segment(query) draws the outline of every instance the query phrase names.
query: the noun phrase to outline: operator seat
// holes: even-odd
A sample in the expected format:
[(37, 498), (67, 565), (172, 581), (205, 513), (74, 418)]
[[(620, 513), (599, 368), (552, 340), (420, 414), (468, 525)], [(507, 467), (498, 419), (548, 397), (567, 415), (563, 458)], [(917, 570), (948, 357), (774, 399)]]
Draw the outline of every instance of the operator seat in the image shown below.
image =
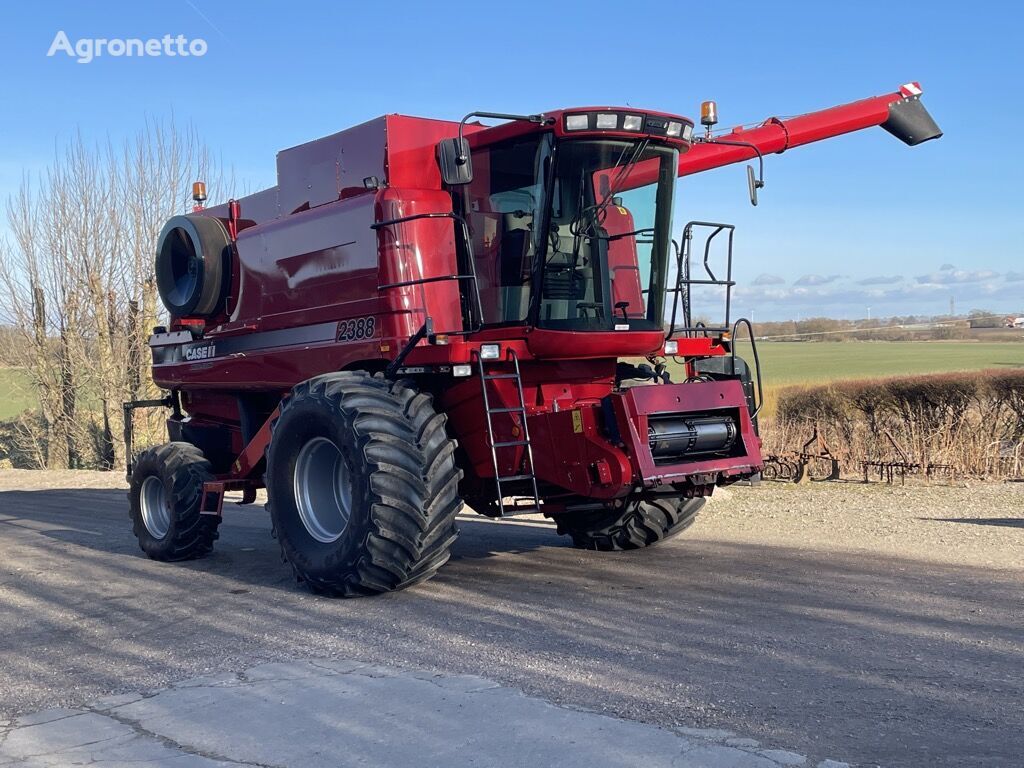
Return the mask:
[(646, 316), (643, 289), (637, 251), (636, 236), (616, 237), (635, 230), (634, 218), (627, 208), (613, 203), (605, 209), (605, 218), (602, 224), (609, 238), (607, 254), (612, 290), (612, 306), (626, 302), (625, 317), (642, 319)]

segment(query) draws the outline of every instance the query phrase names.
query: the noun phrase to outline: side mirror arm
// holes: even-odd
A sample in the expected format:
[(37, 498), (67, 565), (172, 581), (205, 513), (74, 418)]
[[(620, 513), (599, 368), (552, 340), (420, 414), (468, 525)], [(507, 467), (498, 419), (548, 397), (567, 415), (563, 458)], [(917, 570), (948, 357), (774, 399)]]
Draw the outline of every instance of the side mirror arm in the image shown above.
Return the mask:
[(466, 154), (464, 139), (464, 126), (470, 118), (477, 117), (506, 120), (512, 121), (523, 120), (542, 125), (546, 123), (548, 118), (542, 114), (524, 115), (478, 111), (474, 111), (463, 117), (459, 124), (458, 138), (460, 150), (457, 162), (460, 165), (465, 164), (468, 158)]
[(720, 139), (715, 138), (701, 143), (716, 144), (749, 148), (754, 152), (758, 160), (759, 170), (755, 179), (752, 166), (748, 166), (748, 185), (750, 196), (751, 204), (757, 206), (757, 191), (765, 186), (764, 177), (764, 158), (762, 152), (755, 144), (748, 142)]

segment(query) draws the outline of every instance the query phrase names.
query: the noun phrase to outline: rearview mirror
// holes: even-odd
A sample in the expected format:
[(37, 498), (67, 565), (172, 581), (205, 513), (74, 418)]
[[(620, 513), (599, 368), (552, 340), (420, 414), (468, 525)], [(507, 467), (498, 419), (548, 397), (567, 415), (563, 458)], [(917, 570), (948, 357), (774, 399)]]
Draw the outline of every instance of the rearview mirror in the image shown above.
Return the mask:
[(464, 139), (454, 138), (440, 141), (437, 150), (438, 162), (443, 182), (449, 186), (465, 185), (471, 182), (473, 178), (471, 159), (469, 151), (468, 141)]
[(763, 182), (759, 181), (756, 177), (752, 165), (746, 165), (749, 195), (751, 204), (754, 206), (758, 206), (758, 189), (763, 186)]

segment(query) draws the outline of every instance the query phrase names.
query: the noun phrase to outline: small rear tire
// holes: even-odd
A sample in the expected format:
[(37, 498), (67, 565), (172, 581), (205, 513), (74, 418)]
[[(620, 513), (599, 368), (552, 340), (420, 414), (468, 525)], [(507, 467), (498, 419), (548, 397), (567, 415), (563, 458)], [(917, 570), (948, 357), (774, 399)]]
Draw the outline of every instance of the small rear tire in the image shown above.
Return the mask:
[(558, 534), (570, 535), (576, 548), (604, 551), (620, 551), (646, 548), (685, 531), (692, 525), (705, 502), (704, 498), (683, 499), (675, 498), (646, 499), (642, 498), (629, 498), (622, 509), (605, 511), (568, 513), (556, 516)]
[(199, 448), (189, 443), (171, 442), (142, 452), (134, 464), (128, 495), (130, 519), (141, 549), (152, 559), (164, 561), (182, 561), (209, 554), (218, 535), (220, 516), (200, 514), (203, 483), (213, 479), (210, 465)]

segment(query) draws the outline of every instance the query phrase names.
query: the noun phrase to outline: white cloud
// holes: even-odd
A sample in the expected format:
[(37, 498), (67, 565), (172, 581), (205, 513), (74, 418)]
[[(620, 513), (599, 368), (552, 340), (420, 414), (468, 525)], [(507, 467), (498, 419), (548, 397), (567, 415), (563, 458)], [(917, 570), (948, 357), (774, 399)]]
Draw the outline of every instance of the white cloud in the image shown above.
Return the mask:
[(794, 282), (794, 286), (820, 286), (830, 284), (841, 278), (841, 275), (834, 275), (826, 276), (814, 274), (807, 274), (802, 276)]
[(950, 265), (944, 265), (939, 271), (917, 276), (916, 280), (922, 284), (948, 285), (976, 283), (998, 277), (998, 273), (994, 271), (985, 269), (979, 270), (963, 270), (954, 268)]
[(899, 275), (893, 276), (887, 276), (881, 275), (864, 278), (856, 281), (856, 285), (867, 286), (874, 286), (893, 285), (902, 282), (903, 277)]
[[(954, 300), (958, 311), (977, 308), (1010, 313), (1024, 309), (1024, 272), (1001, 274), (989, 269), (962, 270), (947, 264), (936, 272), (907, 279), (902, 276), (879, 275), (859, 278), (808, 274), (787, 285), (784, 279), (765, 281), (759, 276), (750, 282), (739, 281), (733, 292), (733, 305), (743, 314), (754, 314), (761, 319), (779, 319), (822, 315), (851, 318), (866, 317), (869, 306), (872, 317), (899, 315), (935, 315), (948, 312), (950, 299)], [(709, 292), (704, 295), (695, 295), (695, 306), (708, 313), (714, 313), (718, 302), (725, 303), (717, 294)]]

